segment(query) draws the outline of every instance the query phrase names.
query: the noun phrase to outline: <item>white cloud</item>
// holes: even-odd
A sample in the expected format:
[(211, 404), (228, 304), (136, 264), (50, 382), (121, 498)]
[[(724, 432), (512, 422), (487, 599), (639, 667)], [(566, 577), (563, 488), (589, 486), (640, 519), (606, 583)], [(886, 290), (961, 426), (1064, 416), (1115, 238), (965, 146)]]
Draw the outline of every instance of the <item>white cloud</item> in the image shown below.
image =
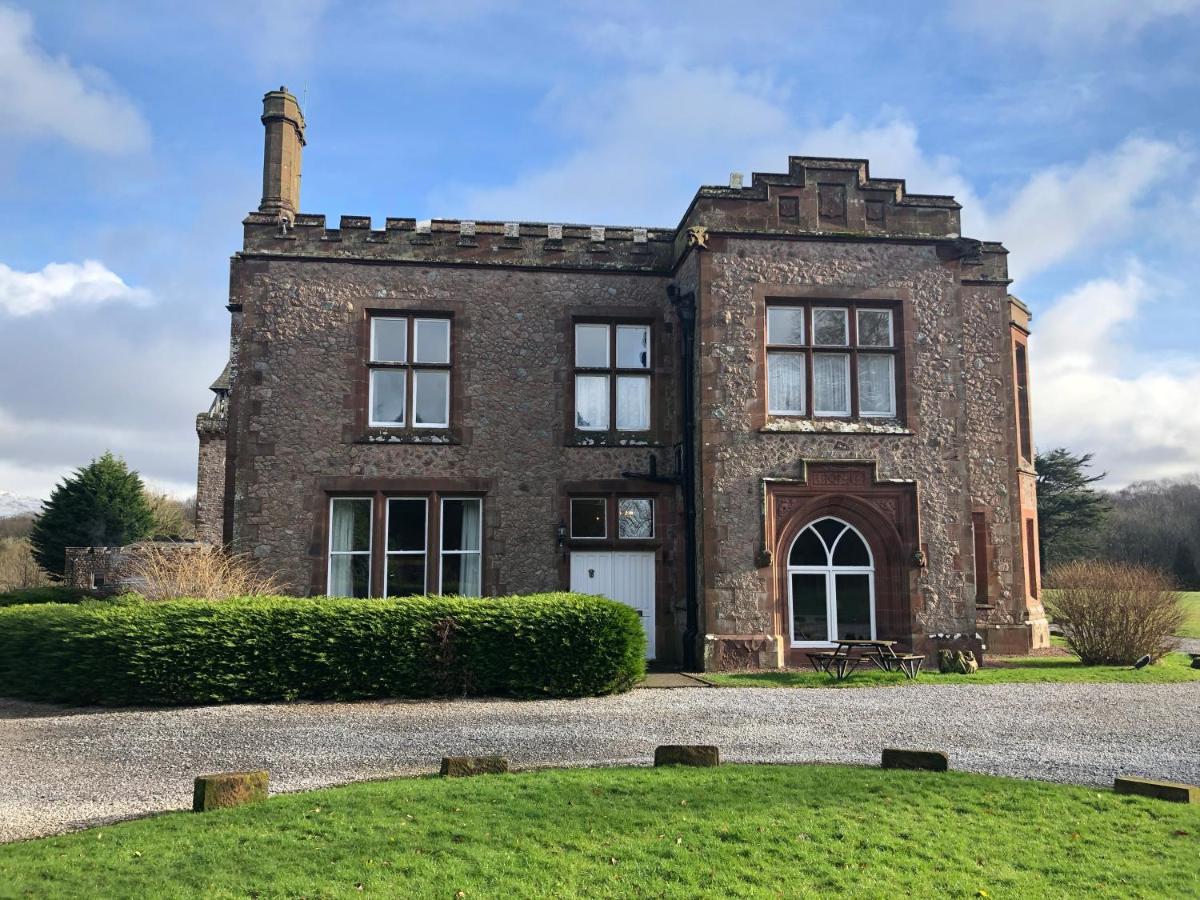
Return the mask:
[(98, 261), (88, 260), (81, 263), (49, 263), (39, 272), (19, 272), (0, 262), (0, 310), (12, 316), (24, 316), (47, 311), (60, 306), (91, 306), (112, 302), (149, 303), (150, 297), (147, 291), (127, 285), (122, 278)]
[(149, 128), (132, 102), (111, 86), (106, 77), (95, 69), (74, 66), (67, 58), (48, 55), (35, 41), (32, 17), (27, 12), (0, 5), (0, 134), (14, 136), (55, 137), (85, 149), (110, 154), (121, 154), (140, 150), (149, 145)]
[(1061, 445), (1096, 453), (1096, 467), (1115, 473), (1112, 487), (1140, 479), (1177, 476), (1200, 471), (1200, 417), (1192, 414), (1200, 391), (1200, 361), (1147, 358), (1134, 352), (1127, 330), (1155, 297), (1156, 289), (1140, 265), (1130, 263), (1120, 277), (1091, 280), (1057, 300), (1040, 319), (1031, 343), (1035, 434), (1042, 449)]
[(1080, 42), (1091, 43), (1111, 39), (1129, 39), (1147, 27), (1178, 17), (1191, 15), (1200, 10), (1200, 0), (1003, 0), (966, 0), (957, 4), (951, 20), (1000, 41), (1014, 39), (1047, 47), (1056, 47)]
[[(1002, 240), (1010, 251), (1010, 276), (1027, 276), (1065, 259), (1086, 244), (1095, 244), (1119, 237), (1135, 223), (1140, 205), (1152, 188), (1168, 180), (1177, 179), (1188, 155), (1176, 144), (1132, 136), (1110, 152), (1094, 154), (1080, 164), (1055, 166), (1032, 174), (1000, 212), (973, 217), (986, 232), (977, 236)], [(969, 208), (964, 211), (964, 222), (971, 222)]]
[(1027, 277), (1089, 248), (1117, 239), (1137, 223), (1156, 187), (1178, 177), (1190, 157), (1178, 144), (1136, 136), (1077, 163), (1056, 165), (1032, 173), (1022, 182), (985, 199), (978, 196), (955, 157), (928, 152), (920, 143), (917, 127), (895, 112), (866, 123), (849, 116), (822, 127), (805, 127), (791, 114), (788, 89), (772, 80), (717, 69), (669, 67), (658, 72), (631, 76), (586, 99), (552, 93), (543, 104), (543, 114), (561, 128), (568, 150), (555, 156), (552, 146), (542, 167), (499, 186), (463, 186), (434, 199), (436, 215), (674, 225), (700, 183), (724, 183), (729, 170), (777, 172), (785, 169), (788, 154), (867, 158), (874, 176), (905, 179), (910, 192), (952, 194), (961, 202), (964, 235), (1006, 243), (1013, 277)]

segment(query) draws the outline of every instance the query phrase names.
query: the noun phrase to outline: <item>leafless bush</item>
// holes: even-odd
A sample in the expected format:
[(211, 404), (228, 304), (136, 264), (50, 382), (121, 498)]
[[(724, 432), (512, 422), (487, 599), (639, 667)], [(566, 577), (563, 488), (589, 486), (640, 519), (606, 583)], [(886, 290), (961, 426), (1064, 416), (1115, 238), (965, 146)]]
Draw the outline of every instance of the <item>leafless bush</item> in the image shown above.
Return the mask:
[(1047, 579), (1053, 591), (1047, 593), (1047, 606), (1056, 623), (1062, 626), (1069, 647), (1087, 664), (1130, 665), (1145, 654), (1156, 660), (1171, 649), (1171, 637), (1185, 621), (1181, 598), (1170, 578), (1157, 570), (1102, 561), (1078, 561), (1056, 568)]
[(131, 549), (125, 568), (127, 582), (149, 600), (166, 600), (187, 597), (220, 601), (231, 597), (280, 593), (280, 586), (274, 576), (265, 575), (248, 555), (230, 553), (222, 548), (207, 544), (144, 544)]
[(49, 584), (48, 577), (35, 561), (27, 538), (3, 537), (0, 541), (0, 590), (12, 590), (39, 587)]

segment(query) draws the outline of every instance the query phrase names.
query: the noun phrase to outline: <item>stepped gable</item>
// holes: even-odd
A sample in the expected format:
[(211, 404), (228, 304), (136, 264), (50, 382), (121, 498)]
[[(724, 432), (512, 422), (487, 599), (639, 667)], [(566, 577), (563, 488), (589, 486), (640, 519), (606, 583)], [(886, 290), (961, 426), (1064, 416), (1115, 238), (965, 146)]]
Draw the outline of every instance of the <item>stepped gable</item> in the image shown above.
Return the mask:
[(904, 180), (871, 178), (868, 160), (790, 156), (788, 173), (754, 173), (748, 187), (701, 186), (681, 223), (681, 230), (698, 224), (714, 231), (758, 231), (821, 235), (842, 234), (915, 239), (952, 239), (960, 236), (960, 204), (950, 196), (907, 193)]

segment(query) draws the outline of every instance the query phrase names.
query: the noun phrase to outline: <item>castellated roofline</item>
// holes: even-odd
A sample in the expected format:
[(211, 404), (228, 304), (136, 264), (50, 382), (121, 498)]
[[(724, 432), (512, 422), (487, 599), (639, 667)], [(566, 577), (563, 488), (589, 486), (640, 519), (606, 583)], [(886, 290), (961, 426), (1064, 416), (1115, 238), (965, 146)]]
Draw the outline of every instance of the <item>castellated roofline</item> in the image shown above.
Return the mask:
[(689, 250), (689, 230), (699, 227), (715, 236), (818, 240), (870, 240), (973, 245), (969, 254), (959, 245), (949, 258), (1007, 253), (999, 243), (967, 240), (960, 233), (960, 205), (952, 196), (908, 193), (904, 179), (871, 178), (868, 160), (789, 156), (787, 173), (754, 173), (747, 187), (737, 175), (730, 186), (701, 186), (676, 227), (660, 227), (436, 218), (387, 217), (382, 228), (374, 228), (370, 217), (342, 215), (336, 228), (330, 228), (324, 215), (298, 213), (290, 217), (261, 210), (246, 216), (243, 253), (270, 256), (379, 259), (432, 264), (489, 264), (557, 268), (617, 269), (626, 271), (659, 272), (670, 270)]

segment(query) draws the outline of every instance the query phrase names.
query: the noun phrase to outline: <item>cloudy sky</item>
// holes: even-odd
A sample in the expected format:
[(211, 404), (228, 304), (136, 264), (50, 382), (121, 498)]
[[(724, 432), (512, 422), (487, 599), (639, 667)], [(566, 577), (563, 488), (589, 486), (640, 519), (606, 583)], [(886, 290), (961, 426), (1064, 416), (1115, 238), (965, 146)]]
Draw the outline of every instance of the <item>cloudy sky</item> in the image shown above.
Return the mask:
[(1034, 310), (1035, 429), (1038, 446), (1093, 451), (1113, 484), (1200, 471), (1200, 255), (1193, 250), (1200, 211), (1200, 0), (959, 0), (955, 2), (579, 2), (224, 0), (185, 4), (0, 0), (0, 489), (42, 497), (64, 473), (111, 447), (159, 488), (185, 495), (194, 487), (194, 419), (226, 357), (228, 257), (240, 247), (240, 219), (258, 203), (261, 179), (260, 95), (282, 83), (304, 97), (309, 129), (302, 204), (306, 212), (373, 216), (474, 217), (674, 226), (699, 183), (724, 183), (730, 171), (781, 171), (789, 154), (868, 157), (875, 175), (907, 178), (912, 191), (956, 194), (968, 236), (1005, 242), (1017, 292)]

